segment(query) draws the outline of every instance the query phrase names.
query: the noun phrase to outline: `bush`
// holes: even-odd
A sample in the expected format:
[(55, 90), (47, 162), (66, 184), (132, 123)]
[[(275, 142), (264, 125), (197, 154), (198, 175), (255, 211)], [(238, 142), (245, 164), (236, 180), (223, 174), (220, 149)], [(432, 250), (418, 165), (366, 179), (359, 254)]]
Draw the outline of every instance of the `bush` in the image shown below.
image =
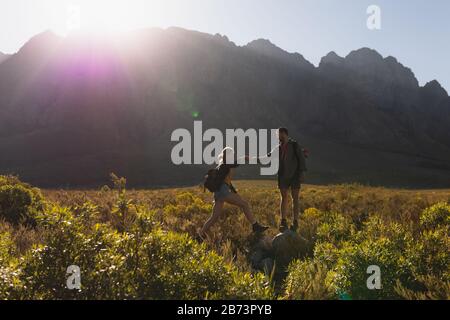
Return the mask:
[(9, 233), (5, 232), (0, 232), (0, 300), (10, 299), (15, 297), (11, 294), (16, 289), (14, 288), (20, 287), (20, 282), (18, 278), (19, 272), (17, 268), (17, 262), (14, 258), (14, 252), (12, 252), (14, 245)]
[(284, 299), (305, 300), (332, 299), (336, 297), (331, 287), (326, 283), (327, 267), (310, 259), (307, 259), (303, 261), (293, 261), (288, 268), (288, 275), (285, 282), (285, 292)]
[(348, 239), (352, 236), (355, 231), (355, 228), (353, 224), (351, 219), (341, 214), (335, 213), (331, 213), (325, 217), (324, 221), (318, 226), (317, 231), (317, 241), (328, 241), (333, 243), (337, 243)]
[(339, 256), (339, 249), (333, 243), (325, 242), (318, 242), (315, 247), (314, 250), (314, 259), (318, 262), (324, 265), (329, 269), (330, 269), (337, 263)]
[(445, 228), (440, 228), (436, 230), (425, 230), (417, 240), (411, 243), (406, 253), (415, 274), (419, 276), (428, 276), (426, 275), (434, 276), (443, 281), (450, 281), (450, 239), (448, 235), (448, 230)]
[[(328, 275), (328, 279), (339, 295), (348, 294), (356, 299), (388, 299), (401, 298), (405, 295), (400, 295), (397, 285), (401, 286), (403, 292), (423, 292), (426, 288), (424, 283), (419, 280), (426, 276), (430, 276), (443, 282), (448, 282), (450, 274), (450, 246), (447, 228), (436, 221), (443, 221), (442, 205), (436, 205), (423, 211), (428, 217), (427, 221), (433, 221), (433, 224), (425, 224), (429, 227), (439, 227), (434, 230), (425, 230), (414, 237), (413, 226), (390, 221), (386, 221), (378, 215), (372, 215), (363, 225), (362, 230), (350, 237), (344, 242), (335, 237), (326, 236), (324, 239), (329, 241), (316, 243), (314, 258), (332, 270)], [(369, 290), (365, 282), (369, 276), (366, 272), (369, 265), (378, 265), (381, 270), (382, 290)], [(432, 294), (436, 297), (436, 291)]]
[[(399, 298), (394, 288), (398, 279), (403, 283), (410, 283), (411, 278), (410, 267), (405, 259), (402, 255), (396, 248), (394, 243), (386, 238), (381, 238), (376, 240), (367, 240), (358, 245), (350, 243), (348, 243), (339, 250), (339, 258), (337, 263), (328, 275), (328, 281), (334, 288), (338, 295), (347, 294), (354, 299), (390, 299)], [(381, 280), (382, 286), (381, 290), (369, 290), (367, 287), (367, 279), (369, 276), (366, 269), (372, 265), (379, 266), (381, 271)]]
[[(117, 297), (117, 292), (123, 292), (114, 285), (116, 278), (108, 271), (116, 269), (115, 263), (117, 262), (110, 249), (120, 240), (117, 234), (105, 226), (97, 225), (93, 228), (94, 233), (81, 223), (81, 218), (75, 217), (71, 211), (66, 208), (55, 206), (45, 212), (39, 221), (40, 226), (45, 228), (44, 245), (36, 245), (24, 258), (22, 262), (23, 275), (27, 290), (23, 293), (25, 298), (42, 299), (61, 299), (90, 298), (94, 299), (111, 298)], [(68, 290), (66, 286), (66, 269), (72, 265), (80, 266), (82, 288), (79, 292), (75, 290)], [(112, 287), (110, 281), (112, 279)]]
[(326, 214), (316, 208), (312, 207), (304, 210), (303, 214), (300, 215), (298, 234), (299, 234), (307, 240), (312, 248), (317, 240), (317, 230), (320, 224), (324, 221)]
[(397, 251), (402, 252), (410, 245), (413, 240), (412, 230), (411, 232), (406, 224), (406, 226), (399, 223), (390, 221), (386, 222), (380, 217), (376, 215), (372, 215), (363, 225), (362, 230), (355, 235), (352, 239), (355, 243), (360, 243), (368, 239), (372, 240), (376, 240), (382, 238), (386, 238), (390, 240), (392, 245)]
[(143, 263), (145, 267), (140, 269), (139, 296), (161, 299), (202, 299), (206, 298), (223, 299), (267, 299), (271, 297), (271, 290), (267, 282), (261, 274), (254, 276), (240, 272), (233, 266), (225, 262), (222, 257), (213, 252), (207, 252), (203, 245), (199, 245), (187, 236), (170, 232), (166, 233), (159, 230), (148, 236), (143, 244)]
[(23, 222), (33, 224), (35, 214), (43, 209), (43, 198), (39, 190), (21, 182), (17, 178), (11, 177), (0, 176), (0, 217), (11, 223), (16, 224)]
[[(199, 245), (187, 235), (163, 231), (151, 221), (151, 215), (139, 211), (134, 227), (126, 232), (120, 232), (105, 224), (97, 224), (91, 227), (85, 223), (80, 211), (76, 215), (68, 209), (54, 206), (51, 211), (44, 213), (38, 221), (40, 225), (48, 230), (44, 240), (45, 245), (38, 246), (28, 254), (22, 262), (23, 270), (22, 278), (28, 288), (22, 297), (44, 299), (201, 299), (210, 298), (233, 299), (267, 299), (272, 297), (272, 291), (266, 279), (260, 274), (252, 275), (242, 272), (214, 252), (207, 251), (204, 245)], [(66, 270), (69, 265), (78, 265), (81, 271), (81, 290), (68, 290), (66, 286)]]
[(450, 226), (450, 204), (444, 202), (440, 202), (424, 210), (420, 216), (420, 222), (421, 226), (427, 229), (433, 229), (437, 228), (441, 226)]

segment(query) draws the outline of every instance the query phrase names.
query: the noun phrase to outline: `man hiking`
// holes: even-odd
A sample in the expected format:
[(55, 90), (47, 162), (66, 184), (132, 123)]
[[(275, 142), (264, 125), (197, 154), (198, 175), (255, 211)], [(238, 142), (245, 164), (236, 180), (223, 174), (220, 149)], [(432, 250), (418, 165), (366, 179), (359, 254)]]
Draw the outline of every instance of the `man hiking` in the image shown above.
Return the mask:
[(304, 174), (306, 170), (306, 164), (304, 150), (297, 142), (289, 137), (288, 129), (283, 127), (278, 129), (278, 135), (280, 144), (269, 153), (266, 157), (270, 157), (273, 153), (278, 151), (279, 160), (278, 179), (278, 187), (281, 195), (280, 208), (281, 222), (278, 231), (283, 232), (288, 229), (287, 217), (288, 209), (288, 195), (290, 190), (292, 201), (293, 222), (290, 229), (295, 232), (298, 228), (299, 208), (299, 196), (301, 184), (304, 180)]

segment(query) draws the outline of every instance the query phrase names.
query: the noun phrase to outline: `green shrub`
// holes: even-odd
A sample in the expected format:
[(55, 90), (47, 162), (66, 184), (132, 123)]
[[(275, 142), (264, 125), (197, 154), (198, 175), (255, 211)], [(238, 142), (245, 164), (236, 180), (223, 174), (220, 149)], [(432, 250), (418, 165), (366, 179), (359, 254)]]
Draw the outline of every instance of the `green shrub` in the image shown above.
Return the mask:
[(448, 233), (448, 229), (443, 227), (435, 230), (425, 230), (416, 241), (412, 242), (408, 249), (406, 254), (410, 262), (413, 272), (419, 276), (428, 276), (426, 275), (434, 276), (444, 281), (450, 281), (450, 239)]
[[(26, 255), (22, 262), (23, 276), (27, 289), (23, 298), (54, 299), (123, 299), (144, 298), (136, 296), (138, 284), (140, 262), (139, 258), (142, 248), (142, 234), (151, 232), (154, 227), (150, 212), (140, 212), (131, 233), (119, 233), (113, 225), (101, 224), (91, 224), (88, 217), (98, 215), (96, 207), (87, 203), (72, 210), (54, 205), (38, 217), (38, 225), (45, 230), (44, 245), (37, 246)], [(67, 278), (66, 271), (71, 264), (79, 267), (81, 272), (81, 290), (68, 290), (66, 283)]]
[[(105, 224), (87, 225), (79, 209), (76, 215), (69, 209), (56, 206), (38, 218), (39, 225), (47, 230), (44, 241), (45, 245), (35, 247), (25, 258), (22, 263), (23, 272), (22, 277), (27, 287), (22, 297), (44, 299), (202, 299), (206, 298), (239, 299), (260, 299), (272, 297), (272, 290), (262, 274), (252, 275), (242, 272), (214, 252), (207, 251), (205, 245), (200, 245), (191, 239), (188, 235), (162, 231), (151, 220), (151, 214), (139, 212), (133, 228), (125, 232), (120, 232)], [(68, 290), (66, 286), (66, 270), (69, 265), (78, 265), (81, 271), (81, 290)]]
[(373, 214), (363, 225), (362, 230), (355, 235), (352, 240), (355, 242), (360, 243), (368, 239), (372, 240), (376, 240), (381, 238), (385, 238), (389, 239), (393, 247), (398, 251), (403, 252), (410, 245), (413, 240), (413, 236), (411, 230), (409, 230), (409, 226), (395, 222), (389, 221), (385, 221), (379, 216)]
[(19, 275), (19, 271), (17, 268), (17, 261), (14, 257), (13, 247), (15, 247), (9, 233), (5, 232), (0, 232), (0, 300), (10, 299), (15, 297), (11, 294), (16, 288), (20, 287)]
[[(395, 291), (395, 286), (398, 279), (403, 283), (409, 283), (411, 279), (410, 267), (400, 251), (397, 250), (395, 244), (387, 238), (381, 238), (376, 240), (367, 240), (359, 244), (348, 243), (339, 250), (339, 258), (337, 263), (331, 272), (327, 276), (329, 282), (334, 288), (337, 294), (348, 294), (354, 299), (393, 299), (398, 297)], [(369, 290), (367, 287), (367, 279), (369, 276), (366, 269), (372, 265), (380, 266), (382, 288), (379, 290)]]
[(323, 220), (326, 214), (316, 208), (312, 207), (304, 210), (304, 211), (300, 216), (300, 221), (299, 226), (298, 233), (308, 241), (312, 247), (317, 239), (317, 230), (320, 224)]
[(338, 246), (337, 248), (335, 244), (328, 242), (319, 242), (315, 244), (314, 253), (314, 259), (318, 262), (326, 266), (330, 269), (331, 268), (337, 263), (339, 256), (339, 251)]
[(43, 198), (39, 190), (21, 182), (17, 178), (11, 177), (0, 176), (0, 217), (11, 223), (16, 224), (23, 222), (29, 223), (33, 223), (35, 214), (43, 209)]
[[(25, 257), (22, 263), (23, 275), (27, 288), (25, 298), (43, 299), (110, 298), (117, 297), (117, 291), (123, 292), (114, 285), (114, 274), (111, 278), (110, 270), (114, 270), (117, 260), (110, 250), (120, 240), (119, 235), (105, 226), (97, 225), (91, 231), (81, 222), (81, 218), (75, 217), (69, 209), (54, 206), (41, 217), (39, 223), (45, 230), (44, 244), (35, 246)], [(81, 280), (82, 286), (80, 291), (66, 289), (66, 269), (72, 265), (80, 266), (82, 276)]]
[(318, 226), (317, 231), (317, 241), (326, 241), (330, 242), (335, 243), (349, 239), (355, 231), (355, 229), (350, 218), (338, 213), (331, 213), (326, 215), (323, 222)]
[(427, 229), (432, 229), (437, 228), (441, 226), (450, 226), (450, 204), (444, 202), (440, 202), (424, 210), (420, 216), (420, 225)]
[(14, 248), (15, 247), (10, 235), (8, 232), (0, 232), (0, 265), (7, 263), (13, 254)]
[(169, 232), (167, 233), (160, 230), (148, 236), (143, 243), (143, 257), (145, 267), (140, 269), (139, 296), (161, 299), (203, 299), (208, 297), (216, 299), (266, 299), (271, 297), (271, 289), (262, 275), (251, 276), (250, 274), (240, 272), (232, 265), (224, 262), (224, 258), (213, 252), (208, 252), (204, 246), (198, 244), (186, 235)]
[(285, 299), (304, 300), (322, 300), (335, 298), (335, 295), (332, 289), (326, 282), (327, 268), (322, 264), (309, 259), (302, 261), (296, 260), (291, 263), (288, 269), (288, 275), (285, 281), (285, 290), (284, 297)]

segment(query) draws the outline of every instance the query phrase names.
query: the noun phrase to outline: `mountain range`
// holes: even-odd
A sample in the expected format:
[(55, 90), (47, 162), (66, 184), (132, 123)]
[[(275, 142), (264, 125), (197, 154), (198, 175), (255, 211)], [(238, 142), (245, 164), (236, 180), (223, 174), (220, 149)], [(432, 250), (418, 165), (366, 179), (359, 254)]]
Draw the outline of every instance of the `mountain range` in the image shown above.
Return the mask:
[[(42, 187), (64, 187), (95, 186), (107, 183), (110, 171), (126, 177), (131, 186), (162, 186), (195, 184), (202, 180), (206, 166), (173, 166), (170, 160), (170, 152), (174, 144), (170, 140), (171, 131), (178, 128), (193, 129), (193, 120), (203, 120), (203, 128), (266, 128), (289, 127), (292, 137), (310, 150), (307, 179), (309, 183), (330, 183), (357, 182), (366, 184), (423, 188), (450, 187), (450, 97), (436, 79), (421, 87), (412, 70), (390, 56), (384, 57), (374, 50), (367, 48), (357, 49), (343, 58), (332, 52), (324, 56), (317, 68), (298, 53), (289, 53), (264, 39), (255, 40), (244, 46), (237, 46), (225, 36), (208, 34), (173, 27), (166, 29), (146, 29), (129, 32), (113, 38), (75, 34), (62, 38), (50, 32), (38, 34), (27, 42), (16, 54), (0, 56), (0, 174), (16, 174), (25, 180)], [(257, 178), (257, 167), (248, 166), (239, 171), (240, 178)]]

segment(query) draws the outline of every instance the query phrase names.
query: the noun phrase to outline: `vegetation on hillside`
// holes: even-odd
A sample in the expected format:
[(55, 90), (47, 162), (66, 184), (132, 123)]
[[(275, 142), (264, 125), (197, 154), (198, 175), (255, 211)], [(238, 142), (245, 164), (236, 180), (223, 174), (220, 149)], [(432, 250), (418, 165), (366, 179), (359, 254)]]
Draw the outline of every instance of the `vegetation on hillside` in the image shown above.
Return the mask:
[[(266, 274), (253, 269), (249, 260), (251, 244), (255, 239), (250, 234), (250, 227), (238, 209), (226, 206), (223, 219), (213, 228), (212, 236), (202, 245), (193, 240), (197, 230), (208, 217), (212, 208), (211, 195), (196, 187), (179, 189), (149, 190), (126, 190), (126, 180), (113, 175), (113, 184), (97, 190), (77, 191), (57, 190), (39, 190), (21, 182), (16, 177), (0, 177), (0, 299), (276, 299), (450, 299), (450, 191), (412, 191), (371, 188), (359, 185), (305, 186), (301, 196), (302, 214), (299, 233), (312, 246), (308, 255), (290, 263), (285, 277), (276, 283), (270, 272)], [(240, 182), (236, 184), (261, 221), (271, 227), (268, 236), (275, 236), (278, 222), (278, 193), (273, 182)], [(369, 291), (366, 284), (369, 265), (378, 265), (381, 270), (382, 289)], [(82, 287), (78, 290), (68, 290), (66, 269), (72, 265), (80, 266)]]

